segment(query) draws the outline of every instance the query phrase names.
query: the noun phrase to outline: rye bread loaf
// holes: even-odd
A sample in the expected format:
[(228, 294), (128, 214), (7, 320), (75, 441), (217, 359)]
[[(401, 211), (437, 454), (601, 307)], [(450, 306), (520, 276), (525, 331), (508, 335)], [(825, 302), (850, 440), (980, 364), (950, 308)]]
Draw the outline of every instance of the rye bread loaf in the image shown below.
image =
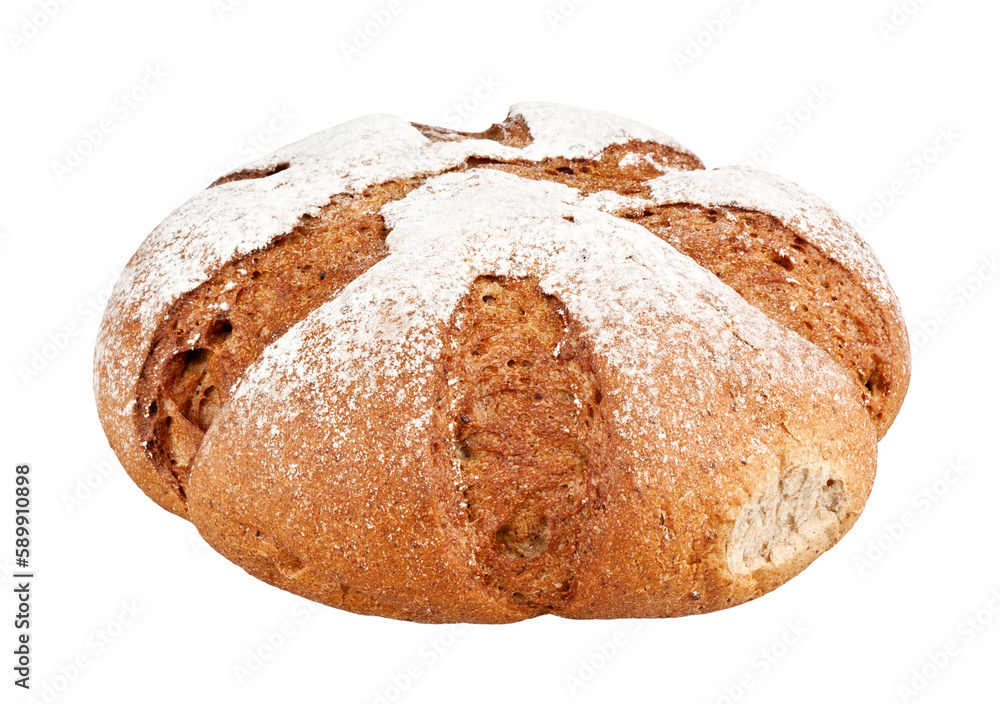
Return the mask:
[(726, 608), (763, 594), (796, 574), (846, 533), (862, 510), (874, 477), (876, 444), (899, 410), (909, 377), (909, 350), (900, 310), (877, 259), (848, 224), (818, 199), (777, 176), (740, 168), (706, 171), (697, 157), (660, 132), (602, 113), (534, 102), (513, 107), (506, 121), (473, 135), (372, 115), (322, 132), (217, 181), (168, 217), (144, 242), (123, 273), (103, 320), (96, 353), (95, 390), (102, 423), (116, 453), (135, 482), (161, 506), (193, 522), (211, 546), (250, 573), (281, 588), (350, 611), (427, 622), (508, 622), (547, 613), (576, 618), (672, 616)]

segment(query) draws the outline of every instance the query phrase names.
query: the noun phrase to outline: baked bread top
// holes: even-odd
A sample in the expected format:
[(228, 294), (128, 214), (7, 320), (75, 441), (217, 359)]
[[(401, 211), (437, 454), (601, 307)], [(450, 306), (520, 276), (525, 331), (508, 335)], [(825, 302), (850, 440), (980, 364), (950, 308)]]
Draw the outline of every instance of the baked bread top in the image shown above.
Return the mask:
[(674, 615), (728, 606), (758, 595), (799, 571), (854, 523), (871, 486), (877, 436), (885, 432), (899, 408), (909, 374), (908, 348), (898, 304), (871, 249), (826, 204), (779, 177), (740, 168), (705, 171), (697, 157), (660, 132), (602, 113), (533, 102), (514, 107), (505, 122), (471, 135), (375, 115), (320, 133), (221, 179), (173, 213), (142, 245), (122, 275), (103, 322), (96, 357), (96, 395), (106, 433), (131, 477), (164, 508), (191, 519), (219, 552), (273, 584), (342, 608), (416, 620), (508, 621), (548, 612), (577, 617)]

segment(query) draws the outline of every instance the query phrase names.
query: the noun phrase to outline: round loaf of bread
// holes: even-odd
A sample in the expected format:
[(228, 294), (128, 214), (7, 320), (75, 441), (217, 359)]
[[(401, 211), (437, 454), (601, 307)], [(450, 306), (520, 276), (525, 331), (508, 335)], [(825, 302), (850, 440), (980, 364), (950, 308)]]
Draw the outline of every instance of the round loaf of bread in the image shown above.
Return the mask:
[(663, 617), (717, 610), (756, 598), (791, 578), (843, 536), (862, 512), (875, 473), (876, 445), (897, 414), (909, 380), (909, 347), (897, 300), (871, 250), (828, 205), (784, 179), (744, 168), (705, 169), (697, 157), (662, 133), (612, 115), (548, 104), (515, 105), (505, 122), (473, 135), (373, 115), (327, 130), (224, 177), (175, 211), (145, 241), (128, 264), (107, 307), (96, 350), (95, 389), (101, 422), (130, 477), (159, 505), (193, 522), (212, 547), (251, 574), (282, 589), (349, 611), (424, 622), (511, 622), (547, 613), (574, 618)]

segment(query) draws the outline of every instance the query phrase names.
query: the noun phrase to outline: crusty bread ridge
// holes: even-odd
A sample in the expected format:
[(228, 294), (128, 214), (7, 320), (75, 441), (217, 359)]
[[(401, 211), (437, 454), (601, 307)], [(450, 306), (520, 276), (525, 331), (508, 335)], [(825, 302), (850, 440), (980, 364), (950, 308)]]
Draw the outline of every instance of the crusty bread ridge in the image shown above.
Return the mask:
[(827, 205), (777, 176), (739, 169), (705, 171), (699, 159), (665, 135), (610, 115), (538, 103), (515, 106), (506, 121), (480, 134), (457, 133), (376, 115), (333, 128), (221, 179), (166, 219), (129, 262), (101, 325), (94, 385), (101, 419), (113, 447), (137, 484), (163, 507), (192, 521), (214, 548), (258, 578), (315, 600), (357, 612), (428, 622), (508, 622), (546, 613), (576, 618), (672, 616), (724, 608), (757, 597), (795, 575), (844, 534), (859, 516), (874, 478), (876, 444), (899, 410), (909, 376), (908, 344), (897, 302), (871, 250)]

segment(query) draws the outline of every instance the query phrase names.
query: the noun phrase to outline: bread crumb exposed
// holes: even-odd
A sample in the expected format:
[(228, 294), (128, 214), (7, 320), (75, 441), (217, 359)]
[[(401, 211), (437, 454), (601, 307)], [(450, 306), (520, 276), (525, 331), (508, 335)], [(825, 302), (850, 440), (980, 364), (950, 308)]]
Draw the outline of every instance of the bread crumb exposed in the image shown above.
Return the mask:
[(761, 494), (743, 506), (735, 522), (730, 538), (728, 550), (728, 567), (735, 574), (747, 574), (763, 568), (779, 568), (787, 562), (809, 552), (821, 552), (830, 547), (841, 533), (840, 526), (843, 516), (845, 490), (842, 481), (834, 477), (822, 466), (795, 466), (784, 470), (775, 481), (767, 485)]

